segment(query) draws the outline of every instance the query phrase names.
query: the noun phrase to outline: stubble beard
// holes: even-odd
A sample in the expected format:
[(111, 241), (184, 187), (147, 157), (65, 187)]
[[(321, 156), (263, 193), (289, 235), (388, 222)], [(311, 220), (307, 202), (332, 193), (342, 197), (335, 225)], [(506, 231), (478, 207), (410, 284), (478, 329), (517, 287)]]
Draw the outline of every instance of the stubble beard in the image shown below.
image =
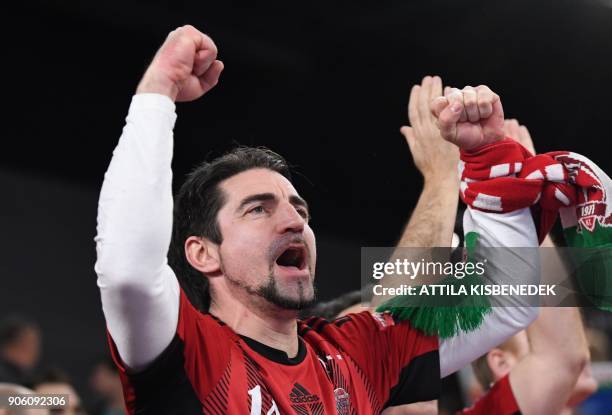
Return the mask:
[[(262, 284), (258, 286), (252, 286), (241, 281), (224, 272), (225, 276), (231, 284), (243, 289), (251, 296), (256, 296), (265, 300), (269, 303), (281, 309), (286, 310), (300, 311), (308, 308), (315, 304), (316, 300), (316, 291), (314, 285), (309, 281), (312, 281), (312, 276), (308, 281), (309, 287), (301, 280), (297, 280), (297, 298), (284, 294), (279, 288), (271, 265), (266, 281)], [(307, 289), (310, 288), (311, 295), (307, 296)]]

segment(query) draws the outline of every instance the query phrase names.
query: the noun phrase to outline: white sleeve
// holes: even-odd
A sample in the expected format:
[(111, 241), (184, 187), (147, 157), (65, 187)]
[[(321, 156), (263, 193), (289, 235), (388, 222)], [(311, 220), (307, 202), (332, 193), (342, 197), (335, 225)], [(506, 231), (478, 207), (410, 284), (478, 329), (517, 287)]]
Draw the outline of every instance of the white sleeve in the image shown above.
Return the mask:
[(167, 255), (172, 231), (173, 211), (171, 162), (173, 143), (173, 129), (176, 118), (174, 103), (166, 96), (155, 94), (138, 94), (133, 97), (123, 132), (104, 178), (98, 208), (96, 245), (97, 257), (95, 268), (108, 330), (124, 363), (133, 370), (142, 369), (160, 355), (173, 339), (178, 322), (179, 302), (179, 285), (175, 275), (167, 263)]
[[(485, 316), (483, 323), (477, 330), (469, 332), (462, 332), (454, 337), (442, 340), (440, 346), (440, 362), (441, 376), (445, 377), (467, 365), (518, 332), (524, 329), (536, 319), (538, 314), (538, 308), (527, 306), (500, 306), (492, 307), (492, 311)], [(487, 247), (535, 248), (539, 246), (535, 226), (529, 208), (501, 214), (484, 212), (468, 208), (464, 216), (464, 232), (478, 232), (480, 244)], [(537, 283), (540, 275), (540, 269), (538, 253), (536, 249), (519, 251), (523, 255), (513, 261), (500, 261), (507, 264), (511, 262), (513, 269), (503, 274), (512, 276), (524, 283)], [(514, 254), (509, 250), (499, 254), (501, 255)]]

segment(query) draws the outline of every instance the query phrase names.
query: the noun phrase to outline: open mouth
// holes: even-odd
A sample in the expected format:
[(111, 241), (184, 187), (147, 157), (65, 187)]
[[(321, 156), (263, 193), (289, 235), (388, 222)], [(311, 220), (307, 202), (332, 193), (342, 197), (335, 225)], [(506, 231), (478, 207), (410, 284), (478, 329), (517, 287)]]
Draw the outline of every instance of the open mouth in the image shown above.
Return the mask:
[(291, 246), (281, 253), (281, 254), (276, 260), (276, 264), (283, 267), (293, 267), (301, 270), (306, 268), (306, 251), (304, 245), (298, 245), (294, 246)]

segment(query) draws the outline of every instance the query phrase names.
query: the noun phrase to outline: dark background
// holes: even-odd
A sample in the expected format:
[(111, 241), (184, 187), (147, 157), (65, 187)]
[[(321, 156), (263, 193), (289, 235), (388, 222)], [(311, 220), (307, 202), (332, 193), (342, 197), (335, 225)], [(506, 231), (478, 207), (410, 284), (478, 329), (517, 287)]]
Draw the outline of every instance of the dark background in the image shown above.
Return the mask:
[(168, 32), (189, 22), (214, 38), (226, 67), (218, 86), (199, 101), (178, 106), (174, 162), (175, 184), (201, 159), (221, 154), (235, 143), (267, 146), (284, 155), (297, 168), (296, 187), (311, 205), (319, 247), (318, 284), (322, 300), (359, 286), (359, 247), (394, 244), (419, 194), (421, 182), (399, 128), (406, 121), (406, 105), (410, 88), (424, 76), (438, 74), (450, 86), (486, 84), (501, 95), (507, 117), (516, 117), (531, 130), (538, 151), (568, 149), (586, 154), (608, 172), (612, 166), (610, 111), (612, 88), (612, 0), (518, 1), (495, 2), (481, 0), (288, 2), (194, 1), (33, 1), (11, 2), (2, 13), (3, 114), (2, 147), (0, 154), (0, 253), (0, 315), (19, 311), (39, 321), (43, 330), (46, 362), (58, 364), (82, 382), (92, 359), (105, 352), (104, 325), (93, 269), (97, 194), (113, 149), (118, 140), (131, 97), (146, 66)]

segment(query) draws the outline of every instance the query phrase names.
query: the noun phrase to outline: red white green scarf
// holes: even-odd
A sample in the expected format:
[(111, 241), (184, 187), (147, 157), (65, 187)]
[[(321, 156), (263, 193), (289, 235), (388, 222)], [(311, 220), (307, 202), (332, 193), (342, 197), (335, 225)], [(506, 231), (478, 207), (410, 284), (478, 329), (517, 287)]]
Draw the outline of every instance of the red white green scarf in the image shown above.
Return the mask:
[[(612, 311), (612, 180), (595, 163), (583, 156), (572, 152), (562, 151), (533, 155), (513, 139), (508, 138), (498, 142), (486, 145), (470, 152), (462, 151), (459, 169), (461, 180), (461, 199), (472, 209), (492, 214), (511, 212), (529, 208), (536, 225), (537, 235), (540, 242), (546, 237), (559, 214), (568, 246), (578, 248), (603, 248), (596, 251), (583, 250), (579, 252), (595, 252), (590, 258), (579, 258), (586, 265), (578, 275), (578, 284), (597, 307)], [(445, 307), (414, 307), (413, 299), (410, 307), (406, 307), (402, 297), (396, 297), (379, 306), (377, 311), (391, 311), (397, 318), (410, 320), (412, 325), (429, 334), (436, 334), (441, 338), (452, 337), (460, 331), (470, 331), (480, 327), (484, 317), (490, 310), (488, 303), (468, 296), (463, 298), (461, 305)], [(479, 236), (469, 229), (465, 229), (467, 241)], [(495, 234), (495, 219), (487, 227), (490, 234)], [(504, 246), (522, 246), (510, 240), (504, 240)], [(452, 277), (448, 282), (457, 283)]]

